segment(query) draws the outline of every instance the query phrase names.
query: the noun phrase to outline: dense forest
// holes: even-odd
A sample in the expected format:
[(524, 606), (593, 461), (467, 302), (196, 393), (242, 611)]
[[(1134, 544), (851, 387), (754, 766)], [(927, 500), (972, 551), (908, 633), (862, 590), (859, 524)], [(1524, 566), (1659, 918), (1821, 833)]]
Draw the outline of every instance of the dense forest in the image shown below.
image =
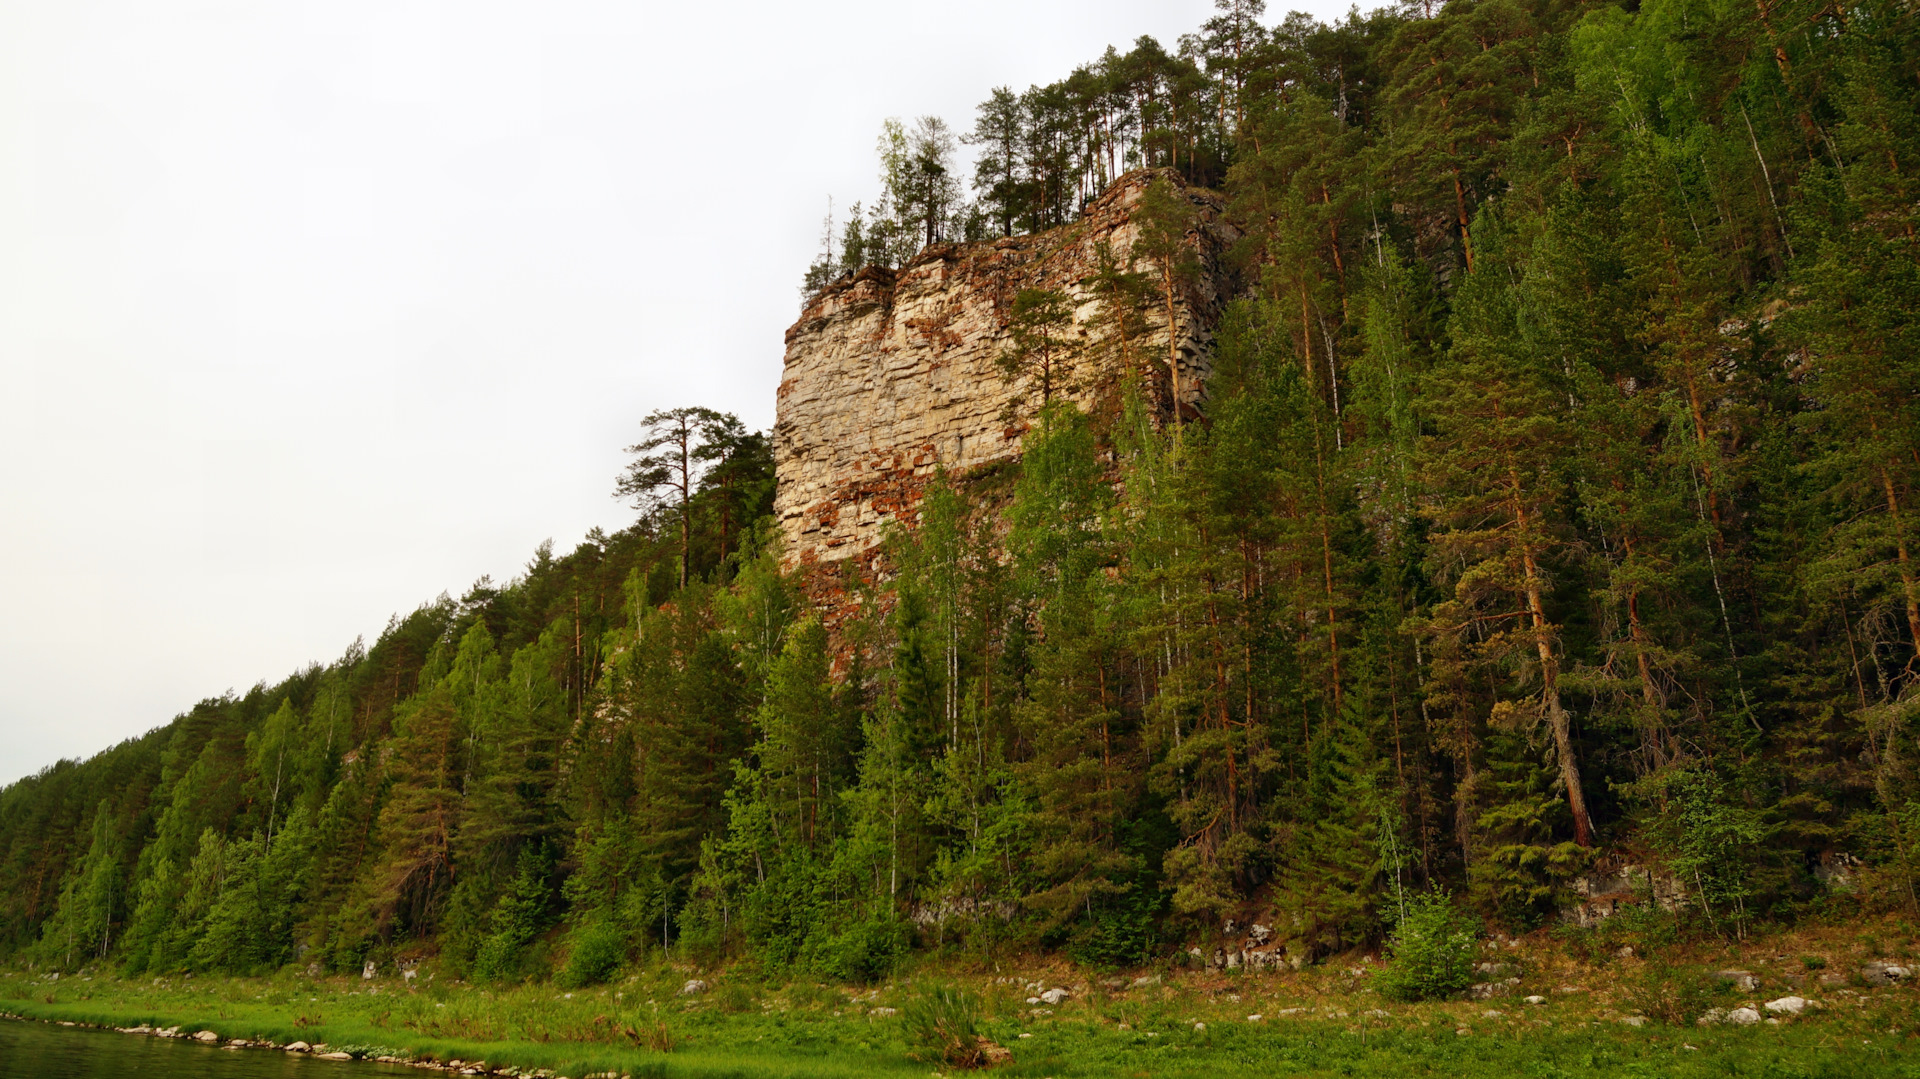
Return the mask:
[[(1220, 0), (1218, 15), (1170, 51), (1146, 37), (1043, 87), (993, 90), (964, 135), (934, 117), (885, 129), (881, 197), (829, 228), (808, 292), (868, 263), (900, 265), (926, 244), (1058, 227), (1120, 173), (1145, 166), (1220, 192), (1242, 240), (1203, 415), (1182, 422), (1153, 407), (1165, 369), (1113, 380), (1108, 408), (1052, 401), (1034, 419), (1018, 466), (936, 480), (914, 528), (888, 540), (889, 576), (829, 630), (781, 562), (767, 440), (706, 409), (654, 413), (617, 490), (642, 510), (635, 526), (396, 619), (371, 647), (191, 712), (86, 762), (64, 762), (0, 792), (0, 950), (45, 967), (242, 971), (424, 957), (469, 978), (596, 980), (654, 948), (861, 981), (883, 975), (916, 949), (964, 956), (1047, 948), (1094, 965), (1140, 963), (1257, 918), (1305, 959), (1379, 941), (1410, 893), (1432, 890), (1510, 930), (1546, 925), (1601, 858), (1656, 864), (1682, 885), (1693, 930), (1726, 934), (1823, 910), (1915, 905), (1920, 858), (1920, 565), (1920, 333), (1920, 12), (1904, 0), (1458, 1), (1270, 24), (1259, 0)], [(1104, 269), (1110, 296), (1180, 286), (1171, 258)]]

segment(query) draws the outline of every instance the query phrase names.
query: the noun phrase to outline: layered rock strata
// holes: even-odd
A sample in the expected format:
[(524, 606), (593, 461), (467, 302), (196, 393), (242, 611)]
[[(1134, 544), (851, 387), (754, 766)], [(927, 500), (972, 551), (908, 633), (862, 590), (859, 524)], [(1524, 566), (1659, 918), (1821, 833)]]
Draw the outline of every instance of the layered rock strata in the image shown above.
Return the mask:
[(1008, 380), (999, 361), (1011, 346), (1014, 298), (1024, 289), (1058, 289), (1070, 298), (1072, 325), (1062, 332), (1076, 365), (1066, 396), (1090, 406), (1098, 393), (1111, 393), (1119, 365), (1135, 365), (1155, 387), (1162, 410), (1171, 408), (1167, 300), (1147, 259), (1132, 260), (1157, 286), (1139, 298), (1124, 342), (1093, 286), (1105, 250), (1124, 268), (1141, 233), (1133, 215), (1151, 181), (1165, 175), (1192, 205), (1194, 225), (1185, 233), (1193, 268), (1174, 287), (1172, 331), (1182, 412), (1191, 417), (1203, 407), (1215, 327), (1228, 294), (1224, 254), (1236, 236), (1221, 220), (1218, 197), (1181, 184), (1172, 173), (1140, 171), (1124, 176), (1087, 207), (1079, 222), (1043, 233), (977, 243), (931, 245), (899, 272), (870, 267), (821, 291), (788, 331), (774, 437), (778, 484), (774, 507), (793, 563), (830, 563), (865, 554), (881, 541), (888, 520), (912, 525), (923, 489), (939, 468), (959, 474), (1018, 456), (1023, 435), (1040, 404), (1038, 387), (1029, 379)]

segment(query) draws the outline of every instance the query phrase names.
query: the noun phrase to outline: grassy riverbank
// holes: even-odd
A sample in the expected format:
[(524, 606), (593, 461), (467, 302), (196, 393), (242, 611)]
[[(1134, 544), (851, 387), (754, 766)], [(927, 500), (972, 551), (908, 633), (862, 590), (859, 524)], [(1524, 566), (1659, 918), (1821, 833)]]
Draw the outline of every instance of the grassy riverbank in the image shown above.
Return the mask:
[[(1049, 963), (1001, 964), (1003, 971), (923, 970), (871, 989), (768, 980), (745, 968), (710, 970), (661, 963), (631, 971), (616, 984), (571, 993), (544, 984), (504, 988), (452, 983), (426, 972), (414, 980), (310, 977), (289, 972), (270, 977), (49, 978), (29, 971), (0, 972), (0, 1010), (31, 1018), (121, 1027), (149, 1024), (278, 1043), (301, 1040), (361, 1054), (486, 1062), (487, 1068), (545, 1069), (577, 1078), (596, 1073), (666, 1076), (926, 1076), (947, 1066), (910, 1061), (898, 1010), (933, 983), (958, 984), (980, 999), (981, 1032), (1014, 1053), (994, 1074), (1033, 1076), (1616, 1076), (1920, 1077), (1920, 1014), (1912, 986), (1873, 987), (1859, 976), (1860, 965), (1877, 958), (1903, 959), (1911, 943), (1899, 927), (1865, 932), (1857, 927), (1664, 950), (1658, 963), (1580, 949), (1542, 936), (1488, 953), (1517, 981), (1492, 1000), (1393, 1005), (1369, 990), (1371, 963), (1358, 956), (1296, 973), (1162, 971), (1147, 985)], [(1746, 1027), (1695, 1024), (1692, 1017), (1708, 1008), (1732, 1009), (1789, 995), (1814, 1001), (1804, 1013)], [(1051, 1008), (1027, 1003), (1037, 984), (1070, 989), (1072, 996)], [(1731, 966), (1751, 971), (1757, 984), (1744, 989), (1712, 975)], [(703, 993), (681, 995), (683, 983), (696, 976), (711, 984)]]

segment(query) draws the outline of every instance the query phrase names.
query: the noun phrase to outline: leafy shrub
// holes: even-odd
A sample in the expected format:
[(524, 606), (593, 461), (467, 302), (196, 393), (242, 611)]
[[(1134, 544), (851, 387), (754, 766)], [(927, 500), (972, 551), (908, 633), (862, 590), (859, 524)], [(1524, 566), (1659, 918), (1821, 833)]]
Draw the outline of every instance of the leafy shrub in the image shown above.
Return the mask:
[(979, 1001), (972, 995), (952, 986), (936, 986), (906, 1002), (901, 1019), (909, 1057), (917, 1061), (942, 1062), (952, 1067), (966, 1069), (981, 1067), (987, 1062), (985, 1046), (978, 1031)]
[(1456, 909), (1447, 895), (1435, 891), (1408, 897), (1405, 914), (1394, 929), (1389, 941), (1390, 959), (1375, 982), (1379, 992), (1393, 1000), (1410, 1001), (1449, 996), (1465, 988), (1472, 980), (1477, 928), (1471, 920)]
[(576, 988), (606, 981), (626, 959), (626, 936), (611, 922), (602, 920), (588, 923), (576, 929), (572, 936), (572, 947), (566, 964), (556, 980), (565, 987)]
[(813, 964), (821, 973), (846, 983), (869, 984), (878, 981), (890, 974), (911, 945), (909, 926), (897, 918), (882, 916), (857, 921), (820, 942), (814, 950)]

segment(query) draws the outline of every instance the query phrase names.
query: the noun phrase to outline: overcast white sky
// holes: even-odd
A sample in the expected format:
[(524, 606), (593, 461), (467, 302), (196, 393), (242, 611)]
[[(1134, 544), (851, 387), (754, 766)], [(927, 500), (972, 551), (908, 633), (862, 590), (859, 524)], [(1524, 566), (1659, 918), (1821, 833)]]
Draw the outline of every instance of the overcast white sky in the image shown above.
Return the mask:
[[(691, 402), (732, 411), (757, 428), (771, 425), (783, 343), (829, 193), (839, 204), (874, 193), (874, 143), (884, 117), (937, 113), (963, 129), (990, 87), (1050, 81), (1145, 32), (1169, 44), (1211, 14), (1211, 0), (1037, 0), (655, 3), (380, 0), (0, 0), (0, 784), (160, 725), (199, 699), (278, 678), (379, 632), (389, 616), (487, 575), (512, 578), (545, 537), (566, 551), (590, 528), (631, 521), (608, 493), (639, 415)], [(1291, 5), (1334, 18), (1346, 4), (1321, 2)]]

